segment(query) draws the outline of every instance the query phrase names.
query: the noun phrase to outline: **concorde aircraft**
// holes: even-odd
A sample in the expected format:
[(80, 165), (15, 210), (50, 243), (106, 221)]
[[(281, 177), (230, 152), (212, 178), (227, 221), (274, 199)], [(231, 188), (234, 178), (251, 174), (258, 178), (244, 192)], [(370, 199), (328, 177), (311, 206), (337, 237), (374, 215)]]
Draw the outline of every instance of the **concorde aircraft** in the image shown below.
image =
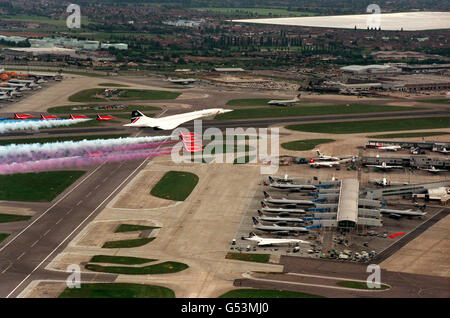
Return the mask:
[(171, 130), (186, 122), (194, 120), (200, 118), (208, 117), (224, 113), (231, 112), (232, 110), (225, 109), (219, 108), (213, 108), (211, 109), (207, 109), (191, 112), (185, 113), (159, 118), (151, 118), (146, 116), (138, 110), (133, 111), (131, 117), (131, 123), (123, 126), (142, 128), (151, 128), (161, 130)]
[(245, 240), (257, 242), (258, 247), (259, 246), (263, 246), (282, 245), (286, 245), (296, 244), (294, 245), (303, 244), (310, 244), (310, 242), (298, 239), (289, 239), (269, 238), (263, 238), (256, 235), (255, 233), (251, 232), (247, 238), (243, 237), (241, 238)]

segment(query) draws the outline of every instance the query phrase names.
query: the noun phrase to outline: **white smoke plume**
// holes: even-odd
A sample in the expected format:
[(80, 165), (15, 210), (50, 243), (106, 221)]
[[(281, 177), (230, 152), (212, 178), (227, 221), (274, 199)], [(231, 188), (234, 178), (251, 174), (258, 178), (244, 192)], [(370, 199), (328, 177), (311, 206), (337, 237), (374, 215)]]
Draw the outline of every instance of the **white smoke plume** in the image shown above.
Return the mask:
[(11, 131), (24, 130), (34, 130), (36, 131), (43, 128), (52, 128), (64, 126), (68, 126), (92, 120), (93, 119), (61, 119), (55, 120), (24, 120), (10, 121), (0, 122), (0, 133), (3, 133)]

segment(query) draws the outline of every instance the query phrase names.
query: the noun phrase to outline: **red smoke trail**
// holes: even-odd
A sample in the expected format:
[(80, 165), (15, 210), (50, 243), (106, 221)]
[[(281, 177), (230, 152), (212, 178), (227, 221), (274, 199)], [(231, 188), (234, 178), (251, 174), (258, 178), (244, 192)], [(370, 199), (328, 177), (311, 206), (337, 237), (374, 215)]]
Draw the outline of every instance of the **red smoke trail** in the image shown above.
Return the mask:
[(97, 164), (128, 161), (160, 156), (171, 154), (171, 148), (164, 148), (162, 149), (158, 149), (121, 152), (115, 152), (97, 155), (92, 155), (72, 157), (57, 158), (35, 161), (29, 161), (20, 163), (0, 164), (0, 174), (8, 174), (23, 173), (38, 172), (71, 168), (78, 168)]
[(4, 156), (0, 156), (0, 164), (6, 164), (19, 163), (31, 161), (35, 161), (67, 157), (71, 157), (87, 155), (94, 152), (120, 152), (143, 149), (154, 148), (175, 143), (178, 141), (169, 141), (165, 142), (154, 142), (138, 144), (123, 145), (103, 146), (80, 148), (57, 150), (53, 151), (51, 150), (33, 151), (25, 153), (15, 154)]

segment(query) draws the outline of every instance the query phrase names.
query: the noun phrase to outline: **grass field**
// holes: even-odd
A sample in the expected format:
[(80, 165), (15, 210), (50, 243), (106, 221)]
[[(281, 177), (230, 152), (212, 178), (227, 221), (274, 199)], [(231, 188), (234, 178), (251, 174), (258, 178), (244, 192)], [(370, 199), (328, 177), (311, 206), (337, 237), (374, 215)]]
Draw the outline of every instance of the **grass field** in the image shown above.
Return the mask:
[(69, 97), (69, 101), (74, 102), (96, 102), (113, 101), (136, 100), (163, 100), (174, 99), (178, 97), (182, 93), (178, 93), (166, 91), (149, 90), (127, 89), (119, 89), (116, 94), (112, 97), (108, 98), (101, 96), (95, 96), (95, 95), (104, 93), (104, 88), (95, 88), (91, 89), (83, 90), (74, 94)]
[(99, 83), (98, 86), (109, 87), (129, 87), (129, 85), (114, 83)]
[(249, 108), (241, 109), (235, 109), (234, 111), (217, 115), (215, 119), (223, 120), (240, 119), (263, 118), (290, 117), (313, 116), (337, 114), (373, 113), (378, 112), (391, 112), (402, 111), (419, 110), (417, 108), (398, 106), (373, 105), (361, 104), (349, 104), (349, 106), (343, 104), (338, 105), (308, 106), (282, 107)]
[(395, 131), (423, 129), (450, 128), (450, 117), (427, 117), (425, 118), (410, 118), (386, 120), (354, 121), (325, 123), (303, 124), (285, 126), (286, 128), (292, 130), (322, 133), (342, 134), (361, 133), (374, 132)]
[(131, 265), (138, 265), (147, 263), (155, 261), (158, 261), (155, 259), (150, 259), (133, 257), (121, 256), (99, 255), (94, 255), (90, 260), (90, 262), (97, 263), (108, 263), (112, 264)]
[(75, 107), (98, 106), (94, 104), (95, 105), (76, 105), (60, 106), (52, 107), (47, 110), (48, 113), (61, 114), (68, 114), (72, 113), (74, 114), (79, 113), (83, 113), (87, 114), (92, 113), (96, 114), (97, 113), (101, 114), (102, 113), (117, 113), (130, 112), (137, 109), (143, 112), (153, 111), (157, 111), (161, 110), (161, 108), (153, 106), (128, 105), (125, 108), (121, 109), (106, 110), (102, 109), (97, 110), (95, 109), (78, 109), (74, 110), (73, 108)]
[(155, 239), (154, 237), (150, 238), (146, 238), (132, 239), (125, 240), (109, 241), (105, 242), (102, 248), (130, 248), (139, 247), (145, 245), (149, 243)]
[(266, 106), (271, 99), (260, 98), (256, 98), (254, 99), (237, 99), (229, 100), (226, 104), (226, 105), (231, 106)]
[(8, 175), (0, 175), (0, 200), (13, 201), (44, 202), (50, 202), (57, 196), (82, 176), (86, 172), (82, 171), (53, 171), (49, 172), (33, 173)]
[(377, 138), (381, 139), (398, 138), (405, 138), (422, 137), (437, 136), (442, 135), (446, 135), (450, 134), (450, 132), (447, 132), (442, 131), (438, 132), (419, 132), (407, 133), (389, 134), (385, 134), (368, 136), (368, 138)]
[(190, 194), (198, 183), (199, 179), (197, 175), (188, 172), (178, 171), (168, 171), (151, 190), (151, 195), (161, 198), (169, 200), (180, 201), (184, 201)]
[(288, 142), (281, 144), (281, 145), (284, 149), (298, 151), (302, 151), (314, 149), (317, 145), (333, 142), (336, 140), (330, 139), (310, 139), (308, 140), (299, 140)]
[(226, 259), (231, 259), (236, 260), (253, 262), (266, 263), (268, 262), (270, 258), (270, 254), (255, 254), (237, 253), (233, 253), (229, 252), (226, 256)]
[(337, 285), (342, 287), (359, 289), (372, 290), (385, 290), (390, 288), (389, 286), (381, 284), (379, 289), (372, 289), (368, 287), (366, 282), (348, 281), (340, 281), (336, 283)]
[(0, 223), (7, 223), (12, 222), (25, 221), (30, 219), (32, 217), (30, 216), (19, 215), (9, 214), (0, 214)]
[(115, 231), (115, 233), (127, 232), (138, 231), (148, 230), (153, 229), (157, 229), (161, 227), (146, 226), (140, 225), (124, 224), (120, 224)]
[(246, 164), (254, 160), (255, 160), (256, 156), (251, 156), (247, 155), (244, 157), (239, 157), (234, 160), (233, 164)]
[(221, 298), (323, 298), (323, 296), (291, 291), (281, 290), (275, 290), (253, 289), (235, 289), (228, 292), (218, 297)]
[(78, 136), (58, 137), (38, 138), (20, 139), (16, 139), (0, 140), (0, 145), (19, 144), (44, 143), (60, 142), (67, 141), (79, 141), (83, 140), (106, 139), (123, 138), (131, 136), (128, 134), (117, 134), (115, 135), (100, 135)]
[(154, 285), (149, 285), (126, 283), (83, 283), (80, 288), (66, 288), (59, 296), (59, 298), (175, 298), (175, 293), (170, 289), (165, 287)]
[(183, 263), (166, 261), (166, 262), (156, 264), (139, 267), (113, 266), (103, 266), (95, 264), (89, 264), (85, 265), (85, 268), (92, 271), (99, 272), (118, 274), (135, 275), (146, 275), (165, 274), (179, 272), (184, 270), (188, 268), (189, 266)]
[(205, 146), (203, 153), (207, 155), (213, 155), (225, 153), (233, 153), (231, 152), (237, 153), (253, 151), (255, 149), (254, 148), (244, 144), (237, 144), (215, 143), (209, 143), (209, 144)]
[(6, 239), (9, 235), (9, 234), (4, 233), (0, 233), (0, 243)]
[(443, 104), (450, 104), (450, 98), (443, 98), (441, 99), (420, 99), (416, 100), (416, 101), (424, 103), (428, 103)]

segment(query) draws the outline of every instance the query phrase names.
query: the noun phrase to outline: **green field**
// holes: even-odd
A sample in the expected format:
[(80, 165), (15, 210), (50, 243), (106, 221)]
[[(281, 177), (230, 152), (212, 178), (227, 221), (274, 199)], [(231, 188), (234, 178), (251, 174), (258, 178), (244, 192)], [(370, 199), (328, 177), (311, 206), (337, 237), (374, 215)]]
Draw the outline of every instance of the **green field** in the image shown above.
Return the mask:
[(239, 157), (234, 160), (233, 164), (246, 164), (254, 160), (255, 160), (256, 156), (251, 156), (247, 155), (244, 157)]
[(146, 226), (140, 225), (124, 224), (120, 224), (115, 231), (115, 233), (127, 232), (138, 231), (148, 230), (153, 229), (157, 229), (161, 227)]
[(215, 119), (223, 120), (240, 119), (263, 118), (291, 117), (312, 116), (340, 114), (370, 113), (381, 112), (391, 112), (402, 111), (419, 110), (417, 108), (398, 106), (373, 105), (361, 104), (349, 104), (349, 106), (344, 104), (340, 105), (307, 106), (285, 107), (275, 107), (255, 108), (235, 109), (234, 111), (217, 115)]
[(439, 132), (420, 132), (406, 133), (390, 134), (386, 134), (367, 136), (369, 138), (377, 138), (381, 139), (398, 138), (405, 138), (422, 137), (437, 136), (442, 135), (446, 135), (450, 134), (450, 132), (447, 132), (441, 131)]
[(50, 172), (32, 173), (8, 175), (0, 175), (0, 200), (13, 201), (46, 202), (50, 202), (72, 184), (86, 172), (82, 171), (52, 171)]
[(266, 263), (268, 262), (270, 258), (270, 254), (259, 254), (233, 253), (229, 252), (226, 256), (226, 259), (231, 259), (236, 260), (253, 262)]
[(253, 289), (234, 289), (236, 290), (231, 290), (224, 294), (218, 297), (221, 298), (323, 298), (323, 296), (291, 291), (283, 290), (275, 290)]
[(205, 146), (203, 153), (209, 155), (213, 155), (225, 153), (229, 153), (233, 152), (236, 153), (253, 151), (255, 149), (254, 148), (244, 144), (237, 144), (215, 143), (209, 143), (209, 144)]
[(387, 285), (385, 285), (381, 284), (379, 289), (374, 288), (372, 289), (368, 287), (366, 282), (348, 281), (340, 281), (336, 283), (337, 285), (342, 287), (358, 289), (373, 290), (385, 290), (391, 288)]
[(154, 285), (149, 285), (126, 283), (83, 283), (80, 288), (66, 288), (59, 296), (59, 298), (175, 298), (175, 293), (170, 289), (165, 287)]
[(133, 257), (121, 256), (99, 255), (94, 255), (90, 260), (90, 262), (97, 263), (108, 263), (112, 264), (131, 265), (138, 265), (147, 263), (155, 261), (158, 261), (155, 259), (150, 259)]
[(139, 267), (113, 266), (103, 266), (95, 264), (89, 264), (85, 265), (85, 268), (92, 271), (99, 272), (118, 274), (135, 275), (149, 275), (174, 273), (182, 271), (188, 268), (189, 266), (183, 263), (166, 261), (166, 262), (156, 264)]
[(372, 132), (395, 131), (423, 129), (450, 128), (450, 117), (427, 117), (425, 118), (410, 118), (386, 120), (355, 121), (343, 122), (321, 123), (292, 125), (286, 126), (286, 128), (292, 130), (322, 133), (342, 134), (363, 133)]
[(281, 145), (284, 149), (298, 151), (302, 151), (314, 149), (317, 145), (333, 142), (336, 140), (330, 139), (310, 139), (308, 140), (299, 140), (288, 142), (281, 144)]
[(165, 199), (169, 200), (180, 201), (184, 201), (190, 194), (198, 183), (199, 179), (197, 175), (188, 172), (178, 171), (170, 171), (166, 173), (152, 189), (150, 193), (154, 196)]
[(19, 215), (9, 214), (0, 214), (0, 223), (7, 223), (12, 222), (25, 221), (30, 219), (32, 217), (30, 216)]
[(148, 238), (130, 239), (126, 240), (110, 241), (105, 242), (102, 248), (130, 248), (139, 247), (145, 245), (149, 243), (155, 239), (153, 236), (152, 238)]
[(253, 99), (237, 99), (229, 100), (226, 104), (226, 105), (231, 106), (263, 106), (267, 105), (270, 100), (272, 100), (273, 99), (260, 98), (257, 98)]
[(79, 141), (83, 140), (106, 139), (123, 138), (131, 136), (128, 134), (117, 134), (115, 135), (99, 135), (79, 136), (57, 137), (40, 138), (18, 139), (14, 139), (0, 140), (0, 145), (19, 144), (44, 143), (60, 142), (67, 141)]
[(0, 243), (6, 239), (10, 234), (2, 233), (0, 233)]
[(163, 100), (174, 99), (178, 97), (181, 93), (172, 92), (166, 91), (148, 90), (128, 89), (118, 89), (116, 94), (109, 98), (102, 96), (95, 96), (95, 95), (103, 93), (105, 89), (101, 88), (95, 88), (91, 89), (83, 90), (74, 94), (69, 97), (69, 101), (74, 102), (95, 102), (114, 101), (137, 100)]
[(98, 85), (98, 86), (109, 87), (129, 87), (129, 85), (114, 83), (101, 83), (99, 84)]
[(427, 99), (429, 100), (424, 99), (420, 99), (416, 100), (416, 101), (424, 103), (428, 103), (443, 104), (450, 104), (450, 98), (445, 98), (441, 99)]
[(128, 105), (122, 109), (114, 109), (110, 110), (100, 109), (78, 109), (74, 110), (73, 107), (101, 106), (100, 105), (93, 105), (76, 105), (60, 106), (52, 107), (47, 110), (48, 113), (61, 114), (67, 114), (74, 113), (72, 114), (83, 113), (87, 114), (92, 113), (117, 113), (130, 112), (134, 110), (139, 110), (143, 112), (153, 111), (157, 111), (161, 110), (161, 108), (153, 106)]

